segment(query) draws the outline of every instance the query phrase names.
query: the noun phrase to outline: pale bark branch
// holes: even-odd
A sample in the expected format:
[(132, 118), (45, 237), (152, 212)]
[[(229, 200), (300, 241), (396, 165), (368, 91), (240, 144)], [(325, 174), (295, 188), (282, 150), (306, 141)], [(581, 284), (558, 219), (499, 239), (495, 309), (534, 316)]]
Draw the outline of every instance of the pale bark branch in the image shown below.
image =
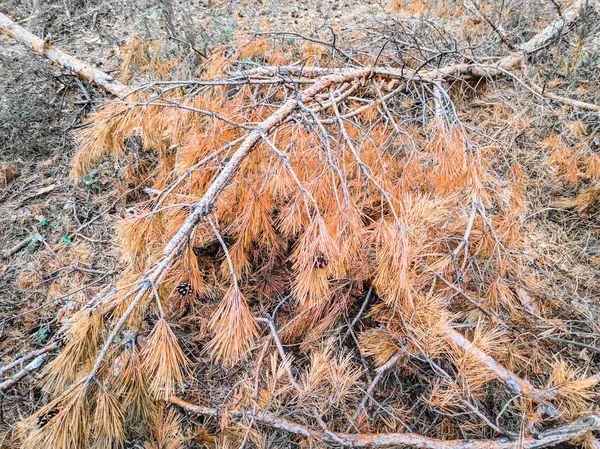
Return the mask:
[(117, 96), (122, 96), (128, 93), (130, 88), (113, 79), (111, 76), (72, 56), (55, 47), (48, 41), (44, 41), (15, 23), (8, 17), (0, 13), (0, 31), (39, 54), (47, 58), (60, 66), (68, 69), (74, 74), (105, 89), (107, 91)]
[(33, 235), (29, 236), (22, 240), (12, 247), (6, 250), (2, 254), (2, 258), (8, 258), (14, 254), (18, 252), (36, 240), (36, 238), (41, 238), (41, 236), (38, 232)]
[(47, 353), (59, 348), (61, 346), (59, 342), (54, 342), (42, 348), (28, 353), (16, 359), (7, 365), (0, 367), (0, 377), (4, 375), (8, 371), (16, 367), (21, 365), (31, 359)]
[(372, 381), (367, 389), (366, 393), (354, 414), (350, 423), (348, 430), (355, 426), (355, 424), (362, 412), (366, 410), (367, 403), (373, 396), (373, 392), (375, 388), (385, 373), (395, 365), (398, 360), (402, 357), (403, 353), (399, 351), (387, 361), (387, 362), (376, 369), (376, 376)]
[(45, 363), (48, 353), (44, 353), (36, 358), (28, 364), (21, 370), (0, 384), (0, 393), (12, 387), (24, 378), (30, 374), (37, 370)]
[(580, 109), (600, 113), (600, 105), (595, 104), (577, 100), (555, 94), (544, 89), (540, 86), (532, 82), (530, 85), (533, 91), (545, 98), (571, 106)]
[[(435, 69), (420, 71), (406, 69), (400, 70), (381, 67), (372, 67), (373, 75), (377, 77), (417, 81), (446, 80), (463, 76), (471, 76), (479, 78), (500, 76), (508, 69), (520, 66), (526, 56), (536, 52), (560, 35), (563, 30), (578, 20), (585, 5), (597, 9), (599, 4), (594, 0), (576, 0), (570, 8), (559, 18), (550, 24), (524, 44), (520, 45), (517, 50), (501, 58), (493, 64), (459, 63)], [(246, 71), (247, 75), (275, 76), (279, 75), (290, 76), (323, 76), (327, 74), (342, 72), (346, 69), (333, 68), (286, 66), (267, 66)]]
[(483, 365), (487, 367), (495, 376), (499, 380), (507, 386), (509, 390), (516, 394), (527, 396), (537, 401), (545, 404), (548, 408), (549, 413), (553, 415), (558, 413), (556, 409), (546, 402), (555, 395), (550, 391), (541, 390), (532, 385), (528, 380), (521, 378), (511, 371), (506, 368), (458, 332), (452, 328), (448, 328), (445, 332), (445, 337), (466, 353), (472, 356)]
[(509, 370), (454, 329), (450, 328), (445, 331), (445, 337), (466, 353), (472, 356), (480, 363), (485, 366), (493, 373), (496, 378), (507, 386), (509, 390), (518, 395), (526, 396), (539, 402), (545, 406), (549, 415), (558, 417), (561, 412), (548, 402), (556, 398), (559, 393), (568, 389), (581, 391), (591, 389), (600, 383), (600, 372), (580, 380), (568, 382), (563, 385), (554, 388), (544, 389), (537, 388), (527, 380), (520, 377), (513, 372)]
[[(260, 76), (291, 76), (324, 77), (334, 75), (343, 75), (353, 70), (367, 70), (374, 76), (386, 79), (399, 79), (407, 81), (437, 81), (463, 77), (493, 77), (502, 75), (506, 70), (521, 65), (527, 55), (534, 53), (554, 39), (567, 27), (574, 23), (580, 16), (584, 6), (588, 5), (594, 8), (598, 8), (596, 0), (577, 0), (563, 15), (514, 51), (493, 64), (461, 63), (424, 71), (416, 71), (408, 69), (399, 70), (382, 67), (365, 67), (358, 69), (282, 66), (271, 66), (261, 67), (243, 72), (246, 78)], [(132, 88), (113, 80), (111, 76), (64, 52), (39, 38), (18, 25), (0, 12), (0, 30), (4, 33), (30, 48), (35, 52), (68, 69), (78, 76), (96, 84), (117, 96), (123, 96), (132, 92)], [(597, 110), (595, 105), (546, 94), (550, 98), (584, 109)]]
[(596, 415), (583, 419), (575, 421), (539, 434), (535, 437), (523, 437), (512, 439), (468, 440), (442, 440), (411, 433), (392, 433), (356, 434), (319, 431), (308, 426), (298, 423), (263, 410), (252, 411), (248, 410), (221, 410), (214, 408), (193, 405), (175, 396), (170, 396), (169, 402), (192, 414), (218, 418), (225, 414), (231, 418), (240, 419), (248, 418), (257, 423), (332, 445), (356, 448), (364, 447), (405, 446), (428, 449), (530, 449), (551, 446), (583, 435), (588, 432), (600, 429), (600, 415)]

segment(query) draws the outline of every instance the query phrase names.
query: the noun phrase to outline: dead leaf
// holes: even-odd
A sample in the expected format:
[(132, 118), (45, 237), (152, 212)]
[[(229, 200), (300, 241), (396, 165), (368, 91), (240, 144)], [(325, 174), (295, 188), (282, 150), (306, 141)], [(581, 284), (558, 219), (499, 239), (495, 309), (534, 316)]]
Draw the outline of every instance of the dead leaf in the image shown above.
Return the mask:
[(529, 296), (529, 294), (522, 288), (517, 288), (517, 293), (520, 300), (523, 305), (530, 313), (535, 314), (539, 309), (537, 302)]
[(600, 264), (600, 257), (594, 256), (588, 258), (588, 261), (593, 264)]
[(578, 357), (583, 360), (585, 361), (589, 361), (590, 360), (590, 356), (589, 352), (587, 348), (585, 348), (579, 353)]

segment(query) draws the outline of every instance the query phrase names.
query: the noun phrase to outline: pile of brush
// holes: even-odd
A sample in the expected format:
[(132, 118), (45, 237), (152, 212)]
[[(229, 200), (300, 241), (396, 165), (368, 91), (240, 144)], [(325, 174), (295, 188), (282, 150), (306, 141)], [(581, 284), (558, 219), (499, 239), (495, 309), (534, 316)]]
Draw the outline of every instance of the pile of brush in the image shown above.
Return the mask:
[[(121, 169), (122, 179), (137, 191), (136, 202), (117, 230), (123, 270), (116, 284), (67, 317), (59, 340), (63, 350), (43, 367), (41, 383), (50, 401), (22, 424), (23, 448), (124, 447), (126, 439), (143, 435), (148, 448), (178, 448), (187, 445), (275, 447), (331, 445), (353, 447), (404, 445), (432, 448), (540, 447), (574, 439), (597, 448), (592, 431), (600, 429), (595, 403), (600, 378), (591, 359), (563, 338), (575, 321), (591, 335), (597, 331), (598, 303), (580, 312), (560, 298), (545, 294), (544, 272), (531, 257), (523, 227), (531, 211), (525, 193), (532, 179), (518, 161), (502, 159), (510, 143), (489, 136), (493, 121), (478, 120), (471, 98), (483, 97), (499, 77), (505, 76), (579, 18), (580, 3), (520, 48), (497, 60), (465, 62), (458, 49), (450, 63), (431, 68), (437, 50), (407, 47), (401, 65), (384, 51), (349, 54), (335, 46), (278, 36), (251, 38), (204, 61), (200, 79), (185, 81), (169, 80), (174, 61), (158, 61), (149, 44), (130, 45), (123, 72), (146, 68), (156, 75), (153, 81), (130, 88), (93, 115), (79, 137), (82, 144), (73, 162), (73, 178), (78, 179), (109, 155)], [(583, 179), (599, 180), (598, 155), (567, 153), (557, 145), (551, 160), (558, 168), (557, 176), (568, 176), (571, 157)], [(600, 194), (596, 186), (564, 206), (587, 208)], [(555, 95), (551, 99), (572, 108), (572, 100)], [(580, 110), (593, 110), (594, 104), (579, 102)]]

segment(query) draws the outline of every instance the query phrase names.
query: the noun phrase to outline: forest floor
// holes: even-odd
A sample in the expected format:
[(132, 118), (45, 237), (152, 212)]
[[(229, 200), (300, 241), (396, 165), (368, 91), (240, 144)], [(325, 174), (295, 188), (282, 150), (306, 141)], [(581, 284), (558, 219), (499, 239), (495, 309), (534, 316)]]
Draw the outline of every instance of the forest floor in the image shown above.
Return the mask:
[[(80, 184), (69, 178), (69, 164), (76, 148), (76, 133), (88, 113), (101, 103), (106, 94), (66, 73), (5, 36), (0, 36), (0, 252), (8, 251), (24, 240), (29, 241), (7, 257), (0, 256), (0, 366), (21, 354), (44, 345), (58, 329), (61, 315), (79, 301), (85, 302), (116, 274), (118, 259), (113, 242), (113, 224), (139, 195), (134, 186), (126, 186), (116, 175), (123, 169), (111, 161), (105, 161)], [(229, 43), (238, 33), (259, 30), (290, 30), (307, 33), (376, 24), (387, 16), (387, 2), (351, 0), (202, 1), (68, 0), (64, 1), (0, 0), (0, 10), (38, 36), (48, 37), (55, 45), (109, 73), (116, 70), (121, 62), (119, 48), (136, 38), (151, 39), (167, 36), (185, 41), (187, 31), (194, 29), (196, 51), (203, 52), (217, 45)], [(563, 210), (550, 211), (548, 191), (538, 186), (529, 193), (538, 196), (528, 229), (533, 258), (543, 258), (559, 295), (569, 292), (580, 292), (571, 298), (575, 308), (587, 307), (585, 302), (599, 291), (600, 246), (598, 213), (592, 209), (583, 217)], [(38, 407), (42, 399), (34, 376), (0, 398), (0, 449), (14, 447), (12, 430), (16, 421)], [(582, 350), (581, 358), (595, 356)]]

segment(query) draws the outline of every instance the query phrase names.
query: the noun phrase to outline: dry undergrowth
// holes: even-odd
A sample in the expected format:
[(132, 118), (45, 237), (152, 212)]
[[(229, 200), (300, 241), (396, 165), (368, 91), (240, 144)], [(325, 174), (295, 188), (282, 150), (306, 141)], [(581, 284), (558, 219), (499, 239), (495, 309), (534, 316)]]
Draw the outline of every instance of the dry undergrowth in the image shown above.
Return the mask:
[[(598, 287), (589, 271), (583, 273), (588, 295), (584, 305), (570, 283), (561, 289), (549, 273), (556, 250), (546, 253), (535, 242), (556, 232), (531, 218), (541, 202), (588, 221), (599, 194), (600, 164), (592, 142), (596, 131), (587, 122), (593, 113), (567, 111), (536, 97), (519, 72), (502, 81), (503, 73), (468, 59), (460, 49), (443, 56), (423, 43), (403, 50), (400, 68), (393, 52), (367, 47), (351, 57), (341, 49), (300, 39), (253, 37), (211, 55), (203, 64), (197, 81), (169, 81), (178, 61), (161, 59), (158, 45), (139, 42), (124, 48), (123, 80), (139, 73), (155, 81), (143, 84), (123, 98), (107, 103), (79, 134), (81, 146), (72, 163), (73, 178), (80, 179), (107, 156), (124, 162), (123, 182), (145, 187), (145, 194), (118, 227), (122, 271), (117, 282), (76, 311), (65, 311), (62, 351), (43, 368), (42, 384), (50, 402), (22, 423), (23, 448), (121, 447), (133, 435), (144, 435), (147, 448), (177, 448), (185, 445), (289, 447), (291, 434), (297, 444), (361, 445), (351, 434), (415, 433), (445, 440), (509, 438), (527, 445), (544, 429), (596, 413), (598, 306), (592, 295)], [(202, 421), (186, 421), (171, 403), (187, 407), (178, 397), (207, 407), (187, 410), (205, 415)], [(437, 57), (435, 66), (460, 67), (447, 75), (428, 66)], [(432, 447), (418, 437), (396, 441)], [(367, 41), (369, 34), (356, 31), (351, 39)], [(583, 443), (592, 444), (592, 433), (583, 433)]]

